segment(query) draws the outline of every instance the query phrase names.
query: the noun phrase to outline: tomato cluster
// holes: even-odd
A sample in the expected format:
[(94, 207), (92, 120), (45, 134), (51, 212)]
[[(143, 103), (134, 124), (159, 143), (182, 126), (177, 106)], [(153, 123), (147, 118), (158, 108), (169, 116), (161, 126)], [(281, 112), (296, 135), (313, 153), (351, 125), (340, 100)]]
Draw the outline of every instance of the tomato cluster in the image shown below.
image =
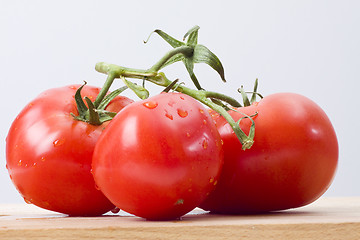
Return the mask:
[[(152, 220), (166, 220), (178, 218), (197, 207), (216, 213), (235, 214), (267, 212), (304, 206), (316, 200), (328, 189), (336, 172), (338, 157), (338, 142), (333, 126), (323, 110), (316, 103), (301, 95), (290, 93), (273, 94), (256, 101), (257, 81), (250, 103), (244, 91), (240, 91), (244, 100), (244, 107), (234, 99), (219, 93), (203, 90), (193, 72), (194, 63), (205, 62), (218, 72), (224, 81), (223, 67), (217, 57), (205, 47), (197, 44), (197, 26), (187, 32), (184, 38), (188, 37), (187, 43), (176, 40), (160, 30), (155, 31), (173, 47), (160, 61), (148, 70), (132, 69), (105, 63), (98, 63), (95, 70), (109, 75), (102, 89), (85, 85), (74, 85), (47, 90), (38, 96), (22, 110), (13, 123), (8, 134), (6, 148), (7, 169), (14, 185), (26, 201), (43, 208), (73, 216), (97, 216), (114, 209), (120, 209), (140, 217)], [(168, 80), (158, 69), (178, 61), (184, 62), (197, 91)], [(148, 98), (149, 94), (145, 87), (129, 81), (124, 77), (146, 80), (166, 88), (162, 93)], [(143, 100), (135, 102), (118, 94), (127, 87), (132, 90)], [(115, 78), (121, 78), (127, 86), (112, 92), (108, 91)]]
[[(171, 219), (179, 217), (199, 206), (209, 211), (223, 213), (249, 213), (279, 210), (303, 206), (315, 200), (325, 192), (331, 183), (337, 166), (338, 146), (335, 132), (327, 116), (314, 102), (300, 95), (287, 93), (271, 95), (247, 107), (228, 110), (235, 120), (252, 115), (257, 128), (252, 149), (242, 150), (241, 145), (229, 124), (222, 116), (213, 111), (209, 111), (193, 98), (181, 93), (163, 93), (145, 100), (136, 102), (124, 97), (116, 97), (106, 109), (120, 113), (111, 121), (95, 126), (75, 119), (69, 114), (77, 111), (74, 95), (78, 86), (74, 85), (45, 91), (25, 107), (13, 123), (7, 139), (7, 166), (11, 179), (25, 200), (43, 208), (71, 215), (97, 215), (105, 213), (116, 206), (135, 215), (150, 219)], [(91, 99), (99, 93), (99, 88), (85, 86), (82, 93)], [(251, 121), (246, 118), (240, 121), (241, 128), (246, 132), (250, 129)]]

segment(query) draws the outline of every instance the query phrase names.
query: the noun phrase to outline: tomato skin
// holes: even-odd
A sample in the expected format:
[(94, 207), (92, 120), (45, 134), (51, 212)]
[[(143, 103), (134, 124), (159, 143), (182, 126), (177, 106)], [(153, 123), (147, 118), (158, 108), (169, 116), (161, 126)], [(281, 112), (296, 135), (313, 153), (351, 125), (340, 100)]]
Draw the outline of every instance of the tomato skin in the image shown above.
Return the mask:
[[(80, 121), (74, 120), (70, 113), (78, 114), (74, 96), (80, 85), (72, 85), (64, 87), (50, 89), (42, 93), (24, 108), (14, 121), (7, 136), (6, 153), (8, 171), (13, 183), (25, 201), (46, 209), (70, 215), (80, 215), (85, 216), (100, 215), (110, 210), (115, 206), (96, 188), (91, 172), (91, 165), (93, 150), (100, 135), (108, 123), (96, 126)], [(126, 105), (134, 101), (125, 97), (116, 97), (109, 105), (107, 110), (117, 112)], [(99, 92), (100, 88), (85, 86), (82, 91), (82, 95), (94, 100)]]
[(119, 208), (134, 215), (151, 220), (165, 220), (179, 218), (199, 205), (213, 189), (217, 182), (223, 162), (223, 155), (221, 138), (210, 116), (204, 107), (195, 100), (186, 95), (178, 93), (162, 93), (146, 100), (135, 103), (126, 107), (115, 117), (101, 136), (95, 149), (93, 160), (93, 172), (96, 183), (104, 194)]
[[(316, 200), (328, 189), (334, 177), (338, 161), (338, 144), (336, 134), (330, 121), (322, 109), (308, 98), (297, 94), (289, 93), (279, 93), (268, 96), (248, 107), (239, 108), (238, 110), (248, 115), (258, 114), (254, 117), (255, 125), (255, 136), (253, 146), (248, 150), (243, 151), (239, 142), (229, 125), (223, 118), (216, 114), (212, 114), (224, 143), (224, 164), (221, 177), (215, 190), (201, 206), (204, 209), (214, 212), (232, 214), (266, 212), (294, 208), (306, 205)], [(240, 126), (247, 134), (250, 127), (250, 120), (241, 120)], [(244, 116), (234, 111), (228, 111), (236, 121)]]

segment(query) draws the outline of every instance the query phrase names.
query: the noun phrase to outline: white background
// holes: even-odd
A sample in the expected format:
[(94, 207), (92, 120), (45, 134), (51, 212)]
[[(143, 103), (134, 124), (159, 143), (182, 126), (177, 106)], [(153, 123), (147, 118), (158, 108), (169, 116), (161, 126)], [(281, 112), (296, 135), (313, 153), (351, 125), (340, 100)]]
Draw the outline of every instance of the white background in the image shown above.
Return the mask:
[[(227, 83), (223, 83), (211, 68), (203, 64), (196, 65), (195, 70), (200, 82), (209, 90), (217, 90), (237, 98), (236, 89), (242, 85), (251, 90), (255, 79), (259, 77), (259, 90), (264, 95), (279, 92), (297, 92), (310, 98), (319, 104), (329, 116), (337, 132), (340, 148), (339, 166), (335, 180), (324, 196), (360, 196), (360, 191), (359, 122), (360, 39), (360, 1), (353, 0), (251, 1), (196, 1), (192, 0), (172, 1), (34, 1), (12, 1), (0, 0), (0, 81), (1, 85), (0, 164), (0, 203), (24, 202), (13, 186), (6, 171), (5, 138), (12, 121), (25, 105), (41, 92), (49, 88), (58, 87), (87, 80), (89, 84), (101, 86), (105, 79), (105, 75), (95, 72), (94, 67), (96, 62), (105, 61), (129, 67), (140, 68), (148, 68), (170, 50), (170, 46), (154, 34), (147, 45), (142, 43), (152, 30), (159, 28), (178, 38), (182, 37), (187, 30), (195, 25), (200, 25), (199, 43), (204, 44), (218, 55), (224, 65)], [(179, 78), (192, 88), (184, 67), (180, 62), (163, 70), (170, 79)], [(160, 89), (151, 88), (155, 95)], [(115, 82), (116, 87), (120, 87), (121, 82)]]

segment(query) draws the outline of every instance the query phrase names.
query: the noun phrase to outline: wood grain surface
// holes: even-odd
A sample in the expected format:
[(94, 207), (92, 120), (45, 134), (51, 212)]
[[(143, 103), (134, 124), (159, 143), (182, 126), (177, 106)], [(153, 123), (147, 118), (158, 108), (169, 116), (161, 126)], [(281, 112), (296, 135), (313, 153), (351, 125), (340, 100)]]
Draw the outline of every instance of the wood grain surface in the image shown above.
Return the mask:
[(32, 205), (23, 204), (11, 205), (0, 205), (0, 239), (53, 239), (178, 239), (282, 239), (349, 239), (360, 240), (360, 196), (348, 198), (322, 198), (311, 204), (301, 208), (284, 211), (258, 215), (215, 215), (196, 209), (179, 220), (173, 221), (149, 221), (121, 212), (117, 214), (109, 214), (99, 217), (70, 217), (38, 208)]

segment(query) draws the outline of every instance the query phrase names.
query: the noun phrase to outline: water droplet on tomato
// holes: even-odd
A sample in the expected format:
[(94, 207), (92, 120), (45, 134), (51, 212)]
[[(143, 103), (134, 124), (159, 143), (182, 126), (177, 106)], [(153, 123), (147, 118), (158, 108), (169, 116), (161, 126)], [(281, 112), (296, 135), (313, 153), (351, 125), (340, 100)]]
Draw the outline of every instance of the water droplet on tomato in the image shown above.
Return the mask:
[(41, 158), (42, 163), (43, 162), (47, 159), (43, 156)]
[(9, 175), (11, 180), (12, 180), (12, 175), (11, 174)]
[(57, 147), (62, 145), (66, 142), (65, 141), (64, 139), (58, 139), (53, 142), (54, 147)]
[(216, 186), (217, 184), (217, 180), (216, 180), (213, 185)]
[(187, 132), (186, 135), (188, 137), (190, 137), (191, 136), (189, 132)]
[(207, 122), (204, 118), (203, 123), (205, 125), (207, 125)]
[(9, 169), (8, 164), (6, 164), (6, 169)]
[(32, 167), (36, 167), (37, 165), (37, 163), (35, 161), (32, 166)]
[(96, 184), (95, 185), (95, 189), (96, 189), (100, 191), (100, 187)]
[(153, 109), (157, 107), (158, 105), (158, 103), (153, 101), (150, 101), (143, 103), (143, 107), (144, 106), (149, 109)]
[(110, 211), (115, 214), (119, 212), (121, 210), (117, 207), (114, 208)]
[(70, 89), (76, 90), (78, 88), (75, 86), (69, 86)]
[(30, 204), (32, 204), (31, 198), (29, 201), (27, 198), (24, 198), (25, 203)]
[(204, 110), (203, 109), (199, 109), (199, 112), (202, 114), (204, 114)]
[(168, 105), (171, 107), (173, 107), (173, 106), (175, 103), (175, 101), (171, 100), (168, 102)]
[(21, 159), (19, 160), (17, 165), (20, 166), (22, 166), (23, 163)]
[(173, 116), (170, 114), (166, 112), (165, 115), (165, 116), (171, 120), (173, 120)]
[(207, 149), (208, 145), (208, 143), (207, 139), (204, 139), (202, 143), (202, 147), (205, 149)]
[(188, 112), (185, 110), (181, 109), (177, 109), (177, 112), (180, 117), (184, 118), (188, 116)]

